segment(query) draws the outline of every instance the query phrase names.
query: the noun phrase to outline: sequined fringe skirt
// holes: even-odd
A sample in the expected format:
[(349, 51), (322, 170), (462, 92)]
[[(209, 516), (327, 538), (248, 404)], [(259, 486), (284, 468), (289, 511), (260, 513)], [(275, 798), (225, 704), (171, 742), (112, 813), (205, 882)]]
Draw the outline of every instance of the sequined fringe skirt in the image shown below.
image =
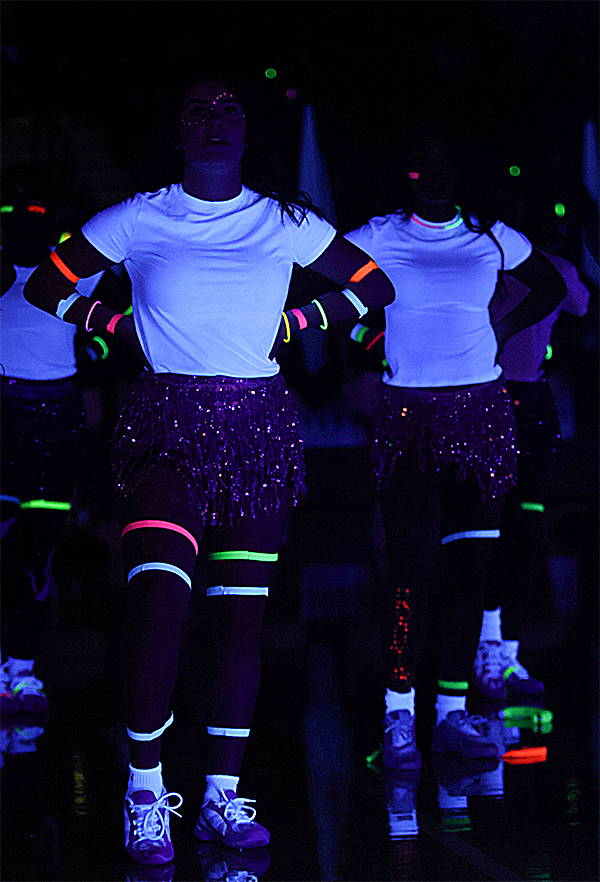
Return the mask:
[(206, 525), (230, 525), (245, 517), (252, 518), (275, 511), (291, 495), (294, 505), (306, 490), (302, 444), (298, 430), (298, 419), (291, 396), (280, 375), (269, 378), (200, 377), (144, 372), (132, 386), (116, 426), (112, 446), (112, 456), (119, 492), (126, 496), (134, 490), (139, 481), (160, 464), (169, 463), (186, 477), (190, 505), (201, 514)]
[(461, 481), (472, 475), (476, 476), (484, 500), (502, 495), (516, 483), (517, 468), (515, 419), (506, 386), (501, 380), (443, 391), (391, 386), (381, 382), (374, 405), (371, 457), (378, 490), (389, 483), (395, 464), (411, 442), (416, 441), (419, 467), (426, 475), (453, 463), (456, 468), (456, 480)]

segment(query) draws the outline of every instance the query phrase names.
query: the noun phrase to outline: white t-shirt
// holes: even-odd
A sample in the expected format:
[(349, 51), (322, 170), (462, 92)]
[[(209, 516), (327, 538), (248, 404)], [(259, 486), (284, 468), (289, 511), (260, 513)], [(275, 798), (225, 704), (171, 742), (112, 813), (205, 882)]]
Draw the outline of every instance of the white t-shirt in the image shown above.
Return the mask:
[(154, 371), (206, 376), (267, 377), (278, 373), (279, 365), (268, 357), (279, 328), (294, 262), (305, 267), (321, 255), (336, 235), (336, 229), (310, 211), (298, 227), (273, 199), (262, 197), (245, 187), (233, 199), (215, 202), (198, 199), (184, 192), (182, 184), (174, 184), (152, 193), (139, 194), (96, 215), (81, 229), (87, 240), (111, 261), (123, 262), (132, 282), (133, 313), (136, 329), (146, 356)]
[[(36, 267), (15, 267), (17, 277), (12, 286), (0, 300), (0, 371), (4, 376), (32, 380), (54, 380), (66, 378), (76, 373), (76, 363), (74, 347), (75, 325), (64, 321), (29, 303), (23, 296), (23, 288)], [(90, 296), (103, 274), (102, 272), (78, 281), (77, 290), (85, 296)]]
[[(386, 325), (385, 352), (393, 376), (384, 375), (383, 381), (391, 385), (405, 387), (426, 387), (466, 385), (492, 381), (500, 375), (501, 369), (495, 362), (497, 345), (488, 310), (502, 264), (500, 250), (489, 236), (471, 232), (459, 216), (443, 224), (413, 218), (407, 219), (397, 212), (383, 217), (374, 217), (365, 225), (347, 234), (346, 238), (370, 255), (391, 280), (396, 294), (394, 301), (385, 308)], [(504, 270), (513, 269), (529, 257), (533, 247), (525, 236), (498, 221), (491, 229), (504, 253)]]

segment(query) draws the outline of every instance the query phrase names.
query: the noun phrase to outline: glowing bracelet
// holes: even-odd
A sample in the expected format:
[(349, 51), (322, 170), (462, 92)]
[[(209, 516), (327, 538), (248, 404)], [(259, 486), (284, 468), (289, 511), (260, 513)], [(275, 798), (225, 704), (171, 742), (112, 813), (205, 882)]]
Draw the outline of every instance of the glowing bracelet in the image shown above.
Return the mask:
[(71, 272), (62, 260), (56, 255), (56, 251), (50, 254), (50, 258), (62, 274), (70, 281), (76, 284), (79, 279), (75, 274)]
[(286, 337), (284, 337), (283, 342), (286, 343), (290, 342), (291, 336), (291, 331), (288, 318), (287, 318), (285, 311), (282, 316), (285, 324), (286, 330)]
[(124, 317), (124, 314), (115, 314), (111, 319), (107, 325), (106, 329), (108, 333), (114, 334), (115, 332), (116, 326), (119, 320)]
[(299, 325), (299, 330), (302, 330), (308, 326), (308, 322), (306, 318), (300, 309), (292, 309), (291, 311), (293, 315), (297, 318)]
[(316, 305), (321, 315), (323, 322), (319, 327), (324, 330), (326, 330), (328, 326), (328, 322), (326, 314), (323, 308), (318, 300), (314, 299), (310, 301)]
[(377, 264), (371, 259), (369, 262), (355, 272), (349, 280), (349, 281), (354, 283), (360, 281), (368, 274), (372, 271), (379, 268)]
[(95, 301), (92, 305), (87, 315), (85, 323), (85, 329), (86, 331), (90, 331), (92, 330), (90, 326), (89, 325), (89, 320), (93, 311), (94, 310), (96, 306), (101, 304), (101, 301)]
[(358, 313), (360, 318), (366, 314), (370, 309), (360, 300), (356, 294), (349, 289), (345, 288), (347, 289), (343, 289), (341, 293), (345, 295), (346, 297), (352, 304), (356, 309)]
[(359, 343), (361, 343), (364, 336), (369, 329), (367, 326), (358, 323), (352, 328), (349, 337)]
[(367, 351), (371, 349), (379, 339), (383, 337), (385, 333), (386, 332), (382, 331), (376, 336), (366, 348)]
[(60, 300), (55, 313), (58, 318), (62, 320), (65, 314), (68, 310), (75, 302), (82, 295), (78, 292), (75, 292), (68, 297), (68, 298)]

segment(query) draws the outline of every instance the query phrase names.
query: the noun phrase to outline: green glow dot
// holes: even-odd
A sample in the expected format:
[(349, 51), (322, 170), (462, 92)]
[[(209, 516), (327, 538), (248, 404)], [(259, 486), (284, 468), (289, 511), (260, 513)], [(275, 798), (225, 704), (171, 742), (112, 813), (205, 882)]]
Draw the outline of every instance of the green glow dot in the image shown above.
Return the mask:
[(71, 237), (71, 233), (69, 232), (63, 232), (60, 237), (59, 240), (59, 244), (60, 244), (65, 241)]
[(270, 79), (271, 79), (275, 78), (277, 74), (275, 69), (272, 68), (268, 68), (265, 72), (265, 76)]
[(566, 212), (566, 211), (565, 207), (563, 203), (557, 202), (555, 205), (555, 214), (559, 217), (564, 217)]
[(510, 167), (509, 171), (511, 175), (516, 177), (520, 175), (521, 171), (519, 167), (514, 165)]
[(547, 343), (546, 352), (544, 358), (547, 360), (551, 359), (553, 354), (553, 350), (551, 345)]
[(0, 208), (0, 213), (12, 213), (14, 210), (14, 206), (10, 205), (2, 205)]

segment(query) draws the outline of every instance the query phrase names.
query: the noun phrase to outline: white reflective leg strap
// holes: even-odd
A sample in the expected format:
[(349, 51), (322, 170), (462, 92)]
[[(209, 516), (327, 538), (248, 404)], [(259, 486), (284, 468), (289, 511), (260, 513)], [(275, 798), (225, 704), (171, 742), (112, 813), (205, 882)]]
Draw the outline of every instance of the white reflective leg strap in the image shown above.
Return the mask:
[(359, 318), (365, 315), (369, 310), (365, 305), (353, 291), (347, 288), (344, 288), (341, 293), (345, 295), (347, 299), (351, 302), (358, 312)]
[(207, 588), (207, 596), (215, 596), (238, 595), (251, 596), (249, 595), (260, 596), (268, 596), (268, 587), (227, 586), (226, 586), (219, 585), (215, 586), (211, 586)]
[(182, 578), (191, 590), (192, 584), (191, 579), (185, 571), (174, 565), (164, 562), (148, 562), (135, 567), (128, 573), (128, 582), (137, 574), (145, 571), (154, 570), (163, 570), (174, 574)]
[(250, 733), (250, 729), (233, 728), (225, 727), (215, 727), (207, 726), (207, 733), (210, 735), (243, 738), (248, 738)]
[(169, 718), (163, 726), (151, 733), (139, 733), (133, 732), (127, 727), (127, 734), (132, 740), (144, 742), (150, 741), (160, 737), (169, 726), (173, 723), (174, 718), (173, 711)]
[(495, 539), (500, 538), (500, 529), (495, 529), (493, 530), (480, 530), (466, 531), (450, 534), (441, 539), (441, 544), (444, 545), (456, 540), (468, 538), (474, 538)]

